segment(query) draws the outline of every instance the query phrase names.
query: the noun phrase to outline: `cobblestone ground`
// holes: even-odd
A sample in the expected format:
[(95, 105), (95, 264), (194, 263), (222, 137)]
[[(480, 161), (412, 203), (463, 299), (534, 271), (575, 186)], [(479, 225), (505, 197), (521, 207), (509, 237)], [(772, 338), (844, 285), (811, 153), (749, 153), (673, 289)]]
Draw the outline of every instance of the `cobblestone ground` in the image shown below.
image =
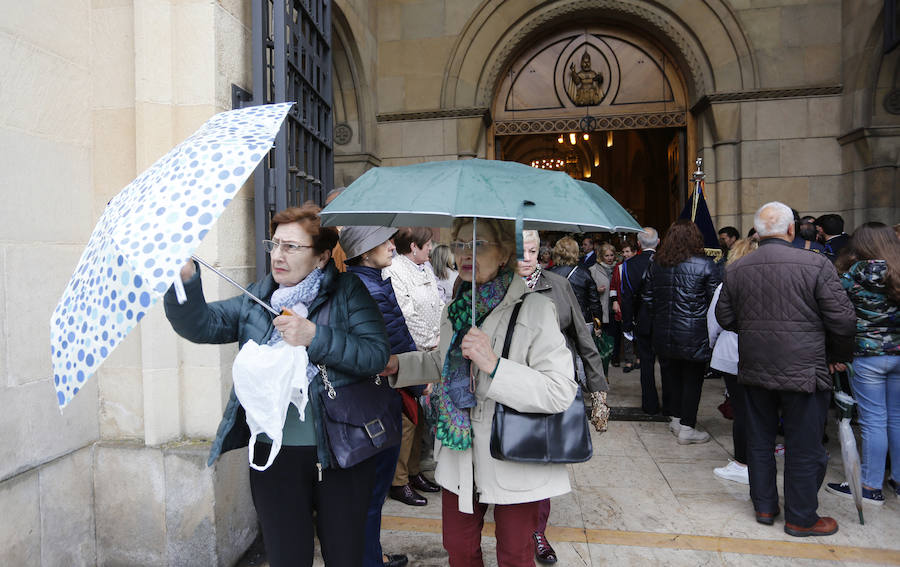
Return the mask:
[[(698, 425), (709, 432), (713, 440), (703, 445), (679, 446), (663, 422), (613, 421), (605, 434), (594, 434), (594, 456), (589, 462), (569, 467), (574, 492), (554, 500), (547, 534), (558, 553), (560, 566), (640, 565), (711, 566), (765, 565), (769, 567), (786, 566), (890, 564), (900, 565), (900, 499), (886, 492), (885, 506), (865, 506), (865, 525), (860, 525), (853, 501), (820, 491), (818, 513), (835, 517), (841, 527), (835, 536), (799, 539), (783, 533), (783, 516), (773, 527), (756, 524), (747, 486), (716, 478), (711, 469), (726, 464), (732, 451), (731, 424), (715, 408), (723, 400), (724, 384), (719, 379), (705, 381)], [(407, 553), (411, 567), (447, 566), (446, 555), (440, 541), (440, 496), (430, 495), (426, 507), (410, 507), (389, 499), (384, 506), (382, 545), (388, 553)], [(611, 368), (610, 406), (637, 407), (641, 404), (638, 372), (623, 374), (619, 368)], [(842, 464), (834, 419), (829, 419), (829, 463), (825, 482), (843, 481)], [(240, 567), (267, 567), (263, 546), (257, 544), (245, 557)], [(487, 534), (482, 540), (486, 567), (496, 566), (494, 539)], [(485, 533), (492, 533), (492, 517), (489, 511)], [(315, 566), (325, 565), (317, 555)], [(779, 472), (779, 494), (783, 485)], [(784, 460), (778, 458), (780, 471)]]

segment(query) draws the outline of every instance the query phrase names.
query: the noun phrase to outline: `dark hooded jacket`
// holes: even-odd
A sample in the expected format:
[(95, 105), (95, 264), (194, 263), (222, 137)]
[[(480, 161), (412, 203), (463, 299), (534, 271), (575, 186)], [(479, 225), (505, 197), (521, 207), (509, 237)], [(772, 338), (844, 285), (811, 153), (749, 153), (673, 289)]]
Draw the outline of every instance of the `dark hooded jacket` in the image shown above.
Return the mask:
[(855, 262), (840, 280), (848, 294), (856, 312), (856, 330), (854, 356), (900, 355), (900, 305), (890, 300), (885, 293), (885, 276), (887, 272), (887, 263), (883, 260), (870, 260)]
[[(333, 262), (329, 261), (325, 268), (318, 295), (309, 306), (309, 319), (317, 323), (316, 333), (307, 351), (310, 362), (327, 366), (330, 380), (336, 388), (367, 379), (385, 368), (389, 355), (389, 346), (381, 313), (364, 286), (357, 277), (337, 272)], [(184, 284), (188, 302), (179, 305), (172, 287), (164, 297), (165, 312), (173, 328), (181, 336), (195, 343), (222, 344), (236, 342), (241, 346), (251, 339), (260, 344), (266, 344), (274, 328), (272, 314), (243, 294), (229, 299), (207, 303), (203, 293), (198, 265), (195, 276)], [(222, 453), (248, 445), (250, 434), (244, 411), (232, 388), (229, 401), (210, 450), (208, 465), (212, 464)], [(331, 457), (321, 421), (323, 409), (321, 398), (323, 389), (322, 380), (317, 378), (310, 383), (309, 402), (316, 428), (318, 458), (324, 469), (332, 466)], [(247, 287), (255, 296), (267, 302), (278, 285), (270, 274)], [(323, 305), (331, 299), (328, 322), (318, 322), (316, 318)]]
[(704, 256), (693, 256), (672, 267), (662, 266), (653, 261), (650, 265), (643, 298), (650, 316), (653, 350), (658, 357), (686, 360), (703, 361), (711, 359), (707, 323), (707, 311), (720, 280), (719, 270), (711, 258)]

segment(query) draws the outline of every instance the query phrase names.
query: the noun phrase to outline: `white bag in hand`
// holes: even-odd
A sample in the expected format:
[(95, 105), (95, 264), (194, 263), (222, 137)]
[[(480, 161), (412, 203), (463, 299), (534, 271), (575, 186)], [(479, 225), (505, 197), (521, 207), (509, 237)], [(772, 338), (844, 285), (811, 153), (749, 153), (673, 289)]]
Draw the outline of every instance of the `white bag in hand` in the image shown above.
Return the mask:
[[(295, 399), (302, 401), (304, 408), (299, 407), (301, 418), (305, 407), (307, 378), (306, 369), (308, 360), (305, 347), (293, 347), (281, 341), (274, 346), (260, 345), (251, 340), (242, 347), (233, 364), (233, 378), (235, 393), (246, 413), (246, 418), (251, 434), (249, 445), (249, 464), (253, 469), (263, 471), (271, 465), (281, 448), (283, 428), (289, 403)], [(261, 432), (266, 433), (272, 440), (272, 448), (266, 464), (260, 467), (254, 463), (254, 449), (257, 436)], [(302, 384), (302, 392), (292, 392), (292, 384)]]

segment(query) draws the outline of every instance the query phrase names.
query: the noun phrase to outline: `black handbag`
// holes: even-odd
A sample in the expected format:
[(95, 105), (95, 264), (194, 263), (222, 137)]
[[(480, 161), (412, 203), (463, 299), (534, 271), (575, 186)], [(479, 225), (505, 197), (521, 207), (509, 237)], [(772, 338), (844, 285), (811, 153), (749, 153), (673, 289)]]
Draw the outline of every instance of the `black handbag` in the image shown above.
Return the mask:
[[(562, 413), (550, 414), (520, 412), (498, 402), (495, 406), (490, 441), (491, 457), (506, 461), (540, 463), (578, 463), (588, 461), (592, 456), (592, 443), (581, 390), (579, 386), (575, 399), (569, 408)], [(509, 349), (519, 310), (527, 295), (514, 306), (502, 351), (502, 357), (508, 357)]]
[[(339, 468), (349, 468), (386, 449), (400, 444), (402, 435), (402, 403), (400, 394), (388, 385), (387, 380), (379, 376), (337, 388), (332, 385), (328, 377), (327, 367), (318, 364), (326, 394), (321, 397), (324, 410), (321, 417), (329, 447)], [(322, 307), (317, 317), (317, 322), (328, 321), (330, 299)]]

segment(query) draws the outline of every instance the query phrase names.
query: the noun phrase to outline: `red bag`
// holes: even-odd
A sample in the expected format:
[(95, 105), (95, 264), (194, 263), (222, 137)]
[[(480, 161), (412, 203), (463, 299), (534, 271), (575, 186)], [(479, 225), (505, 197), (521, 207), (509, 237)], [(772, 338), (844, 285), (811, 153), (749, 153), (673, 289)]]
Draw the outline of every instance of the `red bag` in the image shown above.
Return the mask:
[(418, 425), (418, 404), (416, 399), (404, 389), (399, 389), (404, 413), (407, 417), (414, 425)]

